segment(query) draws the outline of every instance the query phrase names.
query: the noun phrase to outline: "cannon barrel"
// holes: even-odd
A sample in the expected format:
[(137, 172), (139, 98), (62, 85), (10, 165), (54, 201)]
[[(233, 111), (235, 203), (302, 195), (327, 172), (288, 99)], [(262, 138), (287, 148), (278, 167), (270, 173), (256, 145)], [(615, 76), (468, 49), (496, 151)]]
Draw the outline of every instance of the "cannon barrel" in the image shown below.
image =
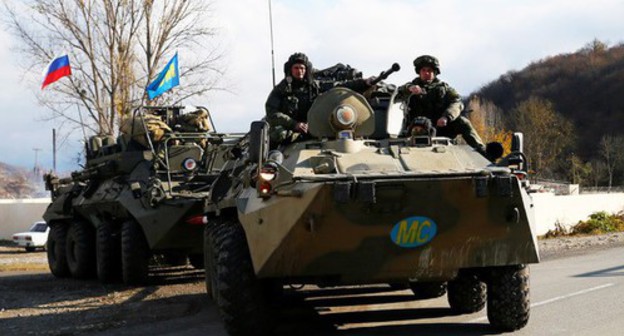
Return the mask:
[(399, 70), (400, 70), (400, 65), (397, 63), (393, 63), (390, 69), (381, 72), (378, 77), (373, 80), (371, 84), (371, 85), (375, 85), (381, 81), (385, 79), (391, 74)]

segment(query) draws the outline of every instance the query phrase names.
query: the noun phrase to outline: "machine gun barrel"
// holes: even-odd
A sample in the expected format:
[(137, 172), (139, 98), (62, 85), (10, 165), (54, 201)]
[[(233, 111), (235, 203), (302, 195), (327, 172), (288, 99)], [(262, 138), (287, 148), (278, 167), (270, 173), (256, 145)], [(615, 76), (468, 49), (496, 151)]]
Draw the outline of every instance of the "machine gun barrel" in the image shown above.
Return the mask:
[(391, 74), (399, 70), (400, 70), (400, 65), (397, 63), (393, 63), (390, 69), (381, 72), (378, 77), (374, 79), (371, 83), (371, 85), (375, 85), (381, 81), (385, 79)]

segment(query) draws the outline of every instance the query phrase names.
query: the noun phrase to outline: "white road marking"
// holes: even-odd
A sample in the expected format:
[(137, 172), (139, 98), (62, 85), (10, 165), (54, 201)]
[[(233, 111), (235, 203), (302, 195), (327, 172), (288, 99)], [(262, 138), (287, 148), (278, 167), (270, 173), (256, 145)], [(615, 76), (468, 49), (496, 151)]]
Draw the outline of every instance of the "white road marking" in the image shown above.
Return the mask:
[[(531, 308), (537, 307), (543, 305), (558, 301), (572, 297), (585, 294), (591, 292), (602, 289), (610, 287), (614, 285), (613, 283), (608, 283), (603, 285), (590, 288), (576, 292), (571, 293), (566, 295), (556, 297), (546, 300), (535, 303), (531, 305)], [(468, 322), (473, 323), (484, 321), (487, 320), (487, 315), (470, 321)]]

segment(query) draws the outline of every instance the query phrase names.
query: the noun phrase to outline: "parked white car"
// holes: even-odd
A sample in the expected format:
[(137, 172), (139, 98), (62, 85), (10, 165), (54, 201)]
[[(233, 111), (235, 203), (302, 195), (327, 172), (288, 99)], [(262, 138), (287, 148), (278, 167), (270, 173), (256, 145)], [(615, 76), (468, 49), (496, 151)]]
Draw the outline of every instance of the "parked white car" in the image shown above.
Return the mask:
[(48, 226), (44, 221), (34, 223), (28, 232), (17, 233), (13, 235), (13, 241), (20, 247), (24, 247), (26, 251), (31, 252), (35, 251), (36, 248), (45, 248), (47, 242), (48, 236), (50, 230)]

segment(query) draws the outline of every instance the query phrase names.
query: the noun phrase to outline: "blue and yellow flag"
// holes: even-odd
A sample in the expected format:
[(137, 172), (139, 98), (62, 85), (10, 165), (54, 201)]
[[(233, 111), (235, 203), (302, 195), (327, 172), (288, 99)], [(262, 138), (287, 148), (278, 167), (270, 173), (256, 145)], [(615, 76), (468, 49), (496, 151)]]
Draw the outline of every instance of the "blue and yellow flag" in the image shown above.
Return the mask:
[(167, 91), (178, 85), (179, 85), (178, 55), (177, 52), (173, 58), (169, 61), (161, 73), (157, 77), (154, 81), (147, 86), (147, 91), (149, 99), (152, 100)]

